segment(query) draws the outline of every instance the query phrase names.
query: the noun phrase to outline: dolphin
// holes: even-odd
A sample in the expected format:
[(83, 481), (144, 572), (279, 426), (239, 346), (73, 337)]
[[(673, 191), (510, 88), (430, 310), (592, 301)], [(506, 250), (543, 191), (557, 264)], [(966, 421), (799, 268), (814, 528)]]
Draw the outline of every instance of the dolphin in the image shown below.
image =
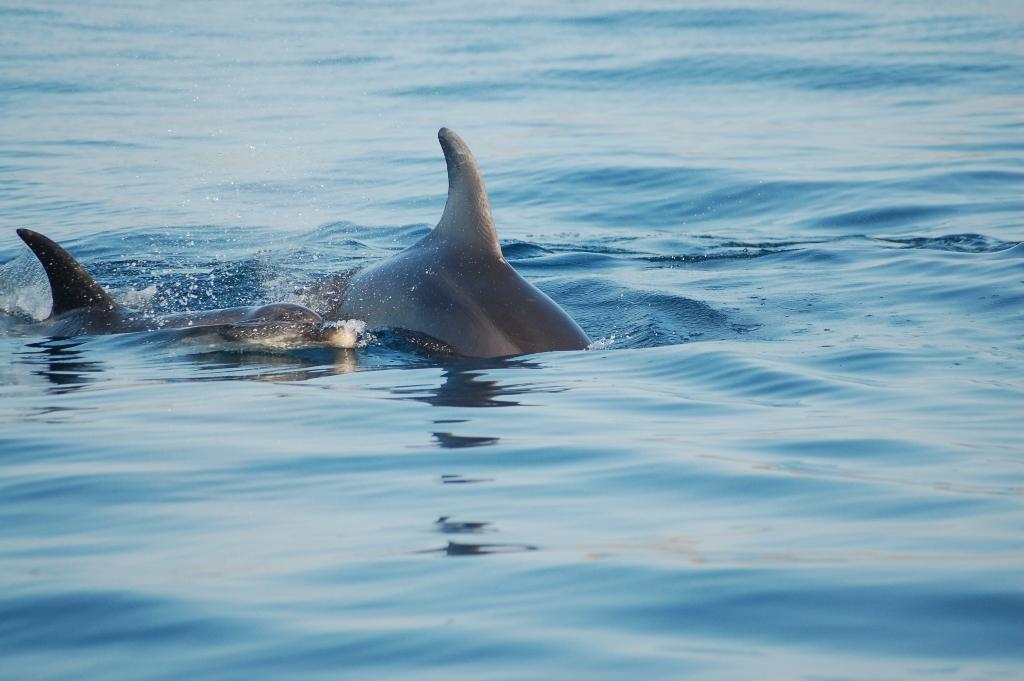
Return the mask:
[(43, 265), (50, 285), (53, 309), (45, 322), (53, 335), (68, 336), (182, 328), (216, 328), (227, 340), (298, 340), (352, 348), (359, 327), (335, 322), (360, 319), (370, 329), (386, 328), (406, 332), (436, 350), (436, 340), (446, 349), (465, 356), (487, 358), (560, 350), (583, 350), (591, 344), (586, 334), (562, 308), (518, 274), (502, 256), (484, 182), (476, 162), (466, 143), (453, 131), (442, 127), (437, 134), (446, 160), (449, 185), (446, 205), (437, 226), (417, 243), (382, 261), (336, 278), (322, 293), (321, 314), (307, 307), (290, 303), (220, 309), (154, 317), (120, 306), (65, 249), (43, 235), (25, 228), (16, 231)]
[(549, 351), (586, 349), (591, 343), (587, 335), (564, 310), (515, 271), (502, 255), (485, 185), (477, 163), (465, 142), (449, 128), (441, 128), (437, 135), (446, 160), (449, 187), (447, 201), (439, 223), (426, 237), (397, 254), (358, 271), (339, 281), (333, 317), (364, 320), (369, 328), (386, 327), (410, 331), (437, 339), (462, 356), (497, 357)]
[(156, 317), (121, 306), (94, 279), (89, 272), (62, 247), (45, 236), (29, 229), (18, 229), (17, 233), (43, 265), (51, 290), (51, 314), (43, 322), (52, 335), (66, 337), (82, 335), (98, 335), (167, 329), (210, 329), (230, 341), (322, 343), (339, 347), (352, 347), (356, 341), (352, 326), (338, 326), (326, 323), (321, 316), (309, 308), (291, 303), (276, 303), (209, 310)]

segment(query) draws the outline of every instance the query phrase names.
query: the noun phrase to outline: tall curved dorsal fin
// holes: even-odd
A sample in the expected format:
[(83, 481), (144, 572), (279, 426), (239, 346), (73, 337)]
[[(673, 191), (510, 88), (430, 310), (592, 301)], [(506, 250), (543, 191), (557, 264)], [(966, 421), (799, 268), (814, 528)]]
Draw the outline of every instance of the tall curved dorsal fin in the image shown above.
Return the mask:
[(26, 229), (18, 229), (17, 234), (34, 253), (44, 268), (51, 289), (52, 305), (51, 315), (56, 316), (75, 309), (94, 307), (100, 307), (112, 310), (117, 307), (116, 303), (103, 288), (98, 285), (90, 274), (63, 248), (42, 234)]
[(449, 183), (448, 197), (442, 217), (433, 232), (434, 238), (446, 251), (457, 252), (478, 257), (502, 257), (485, 185), (474, 157), (465, 142), (453, 131), (442, 127), (437, 135), (445, 156)]

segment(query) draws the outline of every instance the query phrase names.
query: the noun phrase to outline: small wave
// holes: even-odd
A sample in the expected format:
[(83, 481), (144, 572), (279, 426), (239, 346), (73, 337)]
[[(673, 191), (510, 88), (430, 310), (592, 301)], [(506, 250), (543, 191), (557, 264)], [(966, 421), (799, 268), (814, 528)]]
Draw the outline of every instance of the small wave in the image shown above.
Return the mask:
[(906, 248), (939, 250), (972, 253), (988, 253), (1008, 250), (1014, 244), (979, 234), (955, 234), (932, 238), (926, 237), (887, 238), (880, 241), (896, 244)]
[(777, 27), (788, 24), (812, 22), (818, 24), (850, 18), (858, 15), (845, 12), (746, 7), (740, 8), (707, 8), (696, 9), (651, 9), (625, 10), (596, 14), (559, 18), (555, 21), (573, 26), (603, 28), (617, 30), (645, 28), (660, 29), (749, 29), (760, 30), (768, 26)]
[(907, 206), (889, 206), (856, 210), (821, 218), (816, 218), (806, 223), (810, 226), (833, 228), (886, 229), (896, 227), (913, 227), (951, 217), (961, 211), (961, 207), (953, 205), (942, 206), (930, 205), (909, 205)]
[(718, 260), (737, 260), (757, 258), (786, 252), (791, 249), (776, 249), (764, 248), (762, 249), (744, 249), (737, 251), (723, 253), (683, 255), (656, 255), (646, 256), (641, 259), (660, 266), (669, 267), (712, 262)]
[(550, 254), (550, 250), (533, 243), (520, 241), (502, 243), (501, 248), (503, 256), (507, 259), (512, 260), (521, 260), (538, 257)]
[(70, 591), (61, 593), (13, 595), (0, 598), (0, 615), (5, 623), (1, 640), (10, 650), (31, 651), (52, 651), (54, 646), (54, 632), (60, 631), (61, 645), (88, 647), (116, 646), (130, 642), (138, 647), (176, 641), (185, 646), (189, 641), (211, 637), (231, 639), (234, 626), (226, 621), (200, 614), (192, 609), (194, 603), (163, 597), (158, 598), (131, 591)]
[(97, 88), (82, 83), (56, 80), (43, 80), (9, 79), (0, 79), (0, 93), (30, 93), (63, 95), (72, 94), (80, 94), (98, 92)]
[(1006, 64), (984, 64), (968, 62), (921, 62), (889, 60), (877, 63), (865, 60), (842, 62), (780, 56), (776, 54), (759, 54), (713, 53), (649, 60), (634, 64), (602, 67), (550, 69), (539, 74), (539, 79), (564, 87), (580, 89), (605, 89), (611, 83), (624, 88), (648, 88), (656, 83), (665, 86), (696, 85), (719, 86), (723, 83), (759, 85), (768, 82), (804, 90), (841, 92), (936, 86), (978, 79), (990, 75), (1005, 78), (1012, 67)]
[(324, 67), (342, 67), (372, 64), (387, 61), (389, 59), (378, 55), (362, 54), (347, 54), (328, 56), (302, 60), (298, 64), (303, 66)]
[(665, 292), (636, 289), (593, 277), (544, 283), (556, 299), (580, 321), (581, 325), (599, 339), (604, 338), (609, 345), (618, 348), (650, 347), (685, 343), (697, 340), (732, 338), (738, 334), (737, 329), (743, 326), (738, 320), (704, 302)]
[(0, 16), (19, 18), (29, 17), (36, 18), (52, 18), (61, 16), (61, 12), (52, 10), (46, 10), (24, 7), (0, 7)]

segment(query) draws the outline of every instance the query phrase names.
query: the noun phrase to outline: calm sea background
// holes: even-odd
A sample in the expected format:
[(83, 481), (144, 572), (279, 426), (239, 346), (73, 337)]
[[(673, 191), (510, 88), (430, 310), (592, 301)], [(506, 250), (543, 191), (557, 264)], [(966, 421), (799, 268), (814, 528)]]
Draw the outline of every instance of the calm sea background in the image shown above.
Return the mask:
[[(0, 679), (772, 679), (1021, 679), (1024, 669), (1024, 5), (1019, 0), (722, 3), (24, 2), (0, 8)], [(30, 323), (48, 313), (46, 278), (13, 230), (28, 226), (66, 245), (120, 301), (157, 313), (292, 299), (300, 286), (385, 256), (420, 239), (440, 216), (448, 183), (435, 131), (446, 124), (466, 138), (483, 168), (506, 258), (578, 320), (596, 342), (592, 350), (477, 362), (425, 355), (382, 333), (361, 350), (268, 350), (158, 334), (52, 339)]]

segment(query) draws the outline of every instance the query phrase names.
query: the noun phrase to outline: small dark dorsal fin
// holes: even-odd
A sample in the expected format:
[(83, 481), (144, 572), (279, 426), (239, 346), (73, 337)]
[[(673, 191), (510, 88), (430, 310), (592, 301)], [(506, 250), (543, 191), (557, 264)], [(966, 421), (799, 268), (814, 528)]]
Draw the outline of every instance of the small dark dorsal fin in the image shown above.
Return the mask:
[(457, 134), (447, 128), (441, 128), (437, 134), (445, 156), (449, 182), (448, 197), (442, 217), (434, 230), (434, 238), (446, 251), (487, 258), (501, 258), (501, 252), (485, 186), (477, 164), (467, 145)]
[(26, 229), (18, 229), (17, 233), (33, 252), (43, 266), (51, 288), (52, 304), (52, 317), (72, 310), (91, 307), (99, 307), (112, 310), (117, 307), (115, 302), (103, 288), (98, 285), (90, 274), (63, 248), (42, 234)]

